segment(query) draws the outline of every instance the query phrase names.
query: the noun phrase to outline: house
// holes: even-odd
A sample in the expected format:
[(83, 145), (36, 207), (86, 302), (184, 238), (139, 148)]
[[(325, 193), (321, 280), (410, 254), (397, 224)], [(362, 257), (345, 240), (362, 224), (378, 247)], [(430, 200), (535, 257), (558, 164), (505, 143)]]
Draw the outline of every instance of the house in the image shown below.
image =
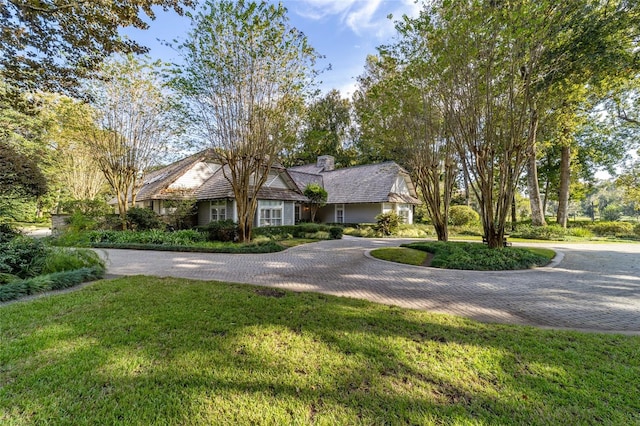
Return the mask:
[[(302, 191), (309, 183), (319, 183), (328, 193), (327, 205), (319, 210), (316, 216), (321, 222), (334, 223), (372, 223), (376, 221), (375, 217), (379, 214), (394, 211), (403, 218), (405, 223), (413, 223), (414, 206), (420, 204), (412, 181), (409, 174), (395, 162), (388, 162), (335, 169), (335, 161), (333, 157), (325, 155), (319, 157), (316, 163), (287, 169), (290, 175)], [(304, 211), (304, 206), (297, 206), (303, 209), (300, 213), (300, 220), (309, 219), (308, 210)]]
[[(292, 225), (302, 220), (310, 220), (308, 200), (302, 193), (308, 184), (316, 183), (324, 187), (328, 194), (327, 205), (319, 210), (316, 217), (322, 222), (335, 223), (354, 223), (375, 222), (375, 216), (384, 212), (395, 211), (404, 218), (406, 223), (413, 223), (413, 206), (419, 204), (413, 184), (407, 172), (393, 162), (335, 169), (333, 156), (321, 156), (315, 164), (286, 169), (280, 166), (272, 167), (266, 182), (257, 192), (258, 204), (254, 226)], [(171, 207), (169, 200), (195, 200), (197, 204), (197, 225), (205, 225), (210, 222), (228, 219), (237, 221), (237, 210), (232, 188), (226, 177), (228, 169), (213, 161), (210, 151), (206, 150), (183, 159), (147, 175), (137, 195), (136, 206), (149, 208), (161, 215), (169, 214)]]

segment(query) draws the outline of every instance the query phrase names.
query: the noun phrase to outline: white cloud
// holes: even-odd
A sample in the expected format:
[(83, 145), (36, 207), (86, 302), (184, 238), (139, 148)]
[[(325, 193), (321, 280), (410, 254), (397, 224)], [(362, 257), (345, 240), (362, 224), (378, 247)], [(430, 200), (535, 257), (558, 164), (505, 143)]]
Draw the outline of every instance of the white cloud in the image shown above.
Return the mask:
[(380, 40), (390, 37), (394, 32), (394, 26), (393, 21), (388, 19), (387, 15), (392, 14), (395, 20), (399, 19), (402, 15), (417, 16), (421, 7), (412, 0), (388, 1), (376, 0), (302, 0), (296, 2), (295, 13), (308, 19), (321, 20), (335, 15), (342, 24), (358, 36), (363, 37), (374, 37)]

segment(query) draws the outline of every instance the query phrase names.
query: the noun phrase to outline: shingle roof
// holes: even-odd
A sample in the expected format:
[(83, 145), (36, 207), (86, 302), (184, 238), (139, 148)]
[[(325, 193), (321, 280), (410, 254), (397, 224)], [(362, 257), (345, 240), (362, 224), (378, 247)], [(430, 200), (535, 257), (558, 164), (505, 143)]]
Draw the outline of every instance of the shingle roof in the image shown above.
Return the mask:
[[(344, 168), (320, 173), (324, 187), (327, 191), (328, 195), (327, 203), (332, 204), (365, 203), (400, 202), (414, 204), (421, 204), (416, 197), (415, 191), (406, 171), (394, 162), (385, 162), (383, 163), (373, 164)], [(403, 176), (408, 184), (410, 195), (394, 193), (391, 192), (398, 176)], [(294, 175), (297, 170), (301, 168), (294, 168)]]
[(287, 169), (288, 173), (291, 177), (300, 190), (302, 191), (310, 184), (314, 183), (323, 186), (323, 179), (322, 175), (313, 173), (302, 172), (295, 169)]
[[(220, 169), (200, 187), (194, 193), (195, 198), (199, 200), (215, 199), (234, 198), (233, 190), (230, 183), (225, 177), (222, 169)], [(307, 198), (294, 190), (288, 189), (274, 188), (263, 186), (258, 192), (257, 197), (261, 199), (272, 200), (301, 201), (307, 201)], [(223, 169), (227, 171), (229, 170), (227, 166)]]
[(149, 199), (172, 199), (179, 195), (175, 192), (162, 193), (164, 190), (185, 173), (198, 162), (206, 158), (209, 150), (205, 150), (187, 157), (160, 169), (147, 174), (144, 180), (143, 185), (136, 196), (137, 201), (141, 201)]

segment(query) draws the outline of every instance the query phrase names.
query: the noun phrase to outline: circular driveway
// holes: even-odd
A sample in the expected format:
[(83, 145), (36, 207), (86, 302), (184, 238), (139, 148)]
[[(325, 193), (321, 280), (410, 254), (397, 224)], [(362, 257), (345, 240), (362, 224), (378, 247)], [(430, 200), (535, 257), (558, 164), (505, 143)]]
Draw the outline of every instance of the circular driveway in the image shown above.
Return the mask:
[(555, 243), (543, 244), (565, 255), (557, 266), (523, 271), (491, 272), (445, 270), (404, 265), (377, 260), (366, 256), (367, 250), (387, 246), (396, 246), (410, 240), (388, 239), (366, 239), (346, 237), (341, 240), (326, 241), (295, 247), (279, 253), (234, 255), (226, 254), (190, 253), (103, 249), (98, 250), (107, 261), (107, 273), (117, 275), (135, 275), (139, 274), (246, 283), (300, 291), (309, 291), (363, 299), (386, 304), (462, 316), (486, 322), (523, 324), (545, 327), (614, 332), (640, 335), (640, 244), (571, 244)]

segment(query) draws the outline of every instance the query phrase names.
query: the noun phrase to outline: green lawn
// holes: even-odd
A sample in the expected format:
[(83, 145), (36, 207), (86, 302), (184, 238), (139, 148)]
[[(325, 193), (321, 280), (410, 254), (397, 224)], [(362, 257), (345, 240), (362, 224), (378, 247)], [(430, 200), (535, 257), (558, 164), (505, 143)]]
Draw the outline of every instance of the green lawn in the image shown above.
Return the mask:
[(372, 256), (378, 259), (417, 266), (423, 265), (426, 260), (428, 253), (424, 251), (401, 247), (389, 247), (387, 248), (381, 248), (371, 251)]
[(544, 330), (513, 326), (482, 324), (465, 319), (316, 294), (299, 294), (267, 288), (166, 278), (136, 277), (99, 282), (73, 293), (0, 306), (0, 424), (466, 424), (639, 424), (640, 416), (640, 337), (631, 337)]

